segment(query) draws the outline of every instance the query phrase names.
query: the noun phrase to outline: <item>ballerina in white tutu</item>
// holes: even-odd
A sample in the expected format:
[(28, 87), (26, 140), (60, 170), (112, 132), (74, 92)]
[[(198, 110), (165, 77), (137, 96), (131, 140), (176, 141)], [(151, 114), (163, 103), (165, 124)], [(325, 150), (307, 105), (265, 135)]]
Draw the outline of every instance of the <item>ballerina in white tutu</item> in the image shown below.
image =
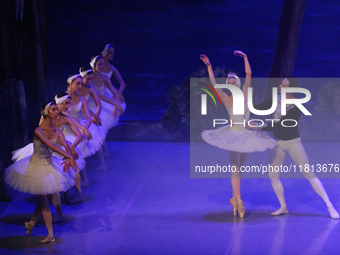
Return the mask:
[(110, 104), (106, 102), (99, 99), (98, 91), (93, 85), (93, 81), (94, 71), (90, 68), (85, 66), (80, 69), (80, 73), (83, 78), (83, 82), (82, 87), (78, 90), (78, 94), (86, 98), (92, 116), (94, 117), (93, 122), (96, 124), (100, 122), (104, 127), (108, 130), (115, 126), (117, 122), (119, 114), (123, 113), (123, 109), (119, 104), (112, 100)]
[[(102, 99), (102, 105), (105, 111), (113, 113), (114, 119), (114, 126), (119, 120), (119, 115), (123, 113), (126, 107), (125, 100), (121, 92), (118, 91), (112, 84), (109, 78), (101, 73), (104, 69), (104, 60), (100, 54), (91, 58), (90, 66), (92, 67), (94, 73), (93, 76), (93, 86), (97, 89), (99, 93), (98, 94), (101, 101)], [(107, 157), (109, 153), (105, 142), (103, 148)], [(116, 103), (120, 105), (123, 111), (119, 110), (116, 106)]]
[[(71, 129), (75, 136), (73, 143), (69, 143), (69, 147), (71, 150), (72, 155), (76, 160), (79, 171), (74, 171), (72, 168), (69, 172), (74, 179), (75, 183), (75, 188), (78, 199), (76, 200), (69, 200), (70, 203), (82, 202), (81, 185), (81, 180), (79, 172), (84, 169), (86, 163), (81, 153), (80, 149), (77, 148), (77, 145), (82, 141), (83, 137), (79, 130), (76, 126), (72, 117), (67, 116), (63, 113), (68, 109), (68, 105), (70, 104), (70, 96), (64, 92), (58, 94), (61, 98), (60, 94), (64, 96), (64, 98), (58, 100), (57, 95), (55, 99), (58, 109), (58, 114), (57, 118), (52, 120), (53, 126), (59, 129), (63, 132), (65, 125)], [(13, 152), (12, 160), (17, 161), (32, 155), (34, 150), (32, 142), (26, 146)], [(53, 203), (55, 207), (57, 212), (57, 216), (53, 220), (54, 223), (59, 222), (64, 220), (59, 192), (53, 194)], [(54, 163), (58, 165), (62, 162), (63, 157), (64, 156), (56, 152), (53, 152), (53, 156)], [(60, 103), (60, 101), (64, 102), (67, 97), (69, 99), (66, 103)], [(86, 129), (78, 123), (77, 124), (81, 129)], [(58, 148), (65, 149), (61, 145), (57, 144)], [(90, 133), (87, 129), (86, 133), (90, 136)], [(39, 124), (41, 124), (44, 118), (42, 118)], [(87, 181), (86, 173), (85, 171), (85, 178)]]
[(101, 73), (104, 69), (104, 60), (101, 55), (98, 55), (91, 58), (90, 66), (92, 67), (94, 73), (93, 78), (93, 86), (98, 90), (99, 94), (99, 98), (107, 103), (112, 105), (112, 110), (115, 106), (114, 102), (120, 104), (124, 111), (126, 107), (125, 100), (121, 92), (116, 89), (112, 84), (109, 78)]
[(111, 78), (113, 74), (115, 78), (120, 85), (119, 92), (122, 93), (123, 93), (124, 89), (125, 89), (126, 85), (124, 81), (116, 67), (109, 63), (110, 60), (113, 60), (114, 54), (114, 49), (113, 45), (109, 44), (105, 44), (107, 45), (103, 45), (100, 50), (101, 55), (104, 61), (104, 65), (102, 70), (101, 73), (110, 79), (112, 79)]
[[(68, 202), (72, 204), (84, 202), (83, 201), (81, 186), (88, 186), (88, 181), (86, 171), (86, 163), (81, 152), (78, 145), (85, 137), (81, 134), (80, 130), (86, 134), (91, 138), (92, 134), (83, 126), (77, 121), (67, 114), (67, 111), (71, 103), (71, 96), (64, 92), (60, 92), (55, 96), (54, 100), (57, 105), (59, 112), (59, 114), (56, 120), (53, 120), (53, 125), (58, 128), (64, 133), (67, 126), (73, 133), (73, 141), (70, 145), (71, 150), (76, 152), (79, 156), (77, 162), (79, 169), (75, 174), (75, 185), (76, 197), (73, 199), (68, 199)], [(54, 204), (56, 208), (60, 206), (61, 208), (60, 198), (55, 193), (54, 198)], [(62, 221), (63, 219), (62, 214), (57, 210), (59, 217), (56, 218), (55, 221)], [(68, 136), (70, 139), (70, 134), (65, 132)], [(60, 157), (62, 155), (55, 155)]]
[[(241, 166), (244, 166), (248, 157), (248, 153), (258, 151), (264, 151), (267, 149), (275, 148), (276, 144), (275, 140), (270, 137), (266, 134), (256, 130), (250, 130), (240, 124), (236, 124), (232, 126), (228, 125), (217, 129), (203, 131), (201, 135), (204, 141), (212, 145), (229, 151), (230, 163), (236, 171), (231, 173), (231, 180), (233, 192), (233, 196), (230, 200), (230, 203), (233, 207), (233, 213), (235, 217), (238, 213), (242, 219), (245, 215), (244, 203), (241, 198), (240, 187), (240, 179), (241, 175), (240, 170)], [(243, 123), (244, 120), (248, 121), (250, 113), (248, 109), (246, 115), (233, 115), (232, 111), (233, 101), (233, 97), (228, 95), (219, 88), (215, 88), (229, 114), (231, 120), (236, 123)], [(234, 55), (243, 57), (245, 65), (246, 78), (245, 83), (242, 89), (245, 99), (247, 98), (247, 90), (251, 85), (251, 68), (246, 54), (240, 51), (234, 51)], [(211, 64), (207, 56), (202, 54), (199, 58), (207, 65), (211, 84), (214, 86), (216, 82)], [(240, 78), (231, 72), (228, 76), (226, 83), (241, 88)]]
[[(33, 155), (22, 159), (9, 166), (5, 171), (5, 180), (8, 185), (17, 190), (22, 192), (39, 195), (40, 201), (36, 208), (30, 221), (25, 223), (26, 232), (29, 237), (37, 221), (42, 214), (48, 231), (48, 235), (45, 239), (38, 241), (41, 243), (50, 243), (55, 241), (52, 224), (52, 216), (49, 208), (49, 204), (52, 200), (52, 194), (56, 192), (66, 191), (74, 185), (74, 181), (72, 177), (66, 173), (71, 166), (75, 171), (79, 170), (71, 153), (69, 146), (60, 130), (54, 127), (52, 123), (52, 119), (56, 119), (58, 115), (58, 107), (53, 103), (48, 103), (43, 106), (42, 115), (44, 116), (44, 120), (39, 127), (35, 129), (33, 138), (34, 150)], [(64, 166), (54, 163), (52, 154), (52, 150), (64, 156), (66, 160), (62, 162)], [(66, 148), (66, 152), (55, 145), (59, 143)]]
[[(87, 140), (77, 146), (79, 146), (84, 157), (85, 158), (92, 155), (96, 153), (101, 163), (95, 170), (97, 171), (106, 170), (107, 166), (104, 160), (102, 149), (103, 142), (105, 141), (107, 130), (101, 129), (95, 125), (91, 125), (92, 120), (86, 99), (78, 95), (77, 91), (81, 88), (83, 80), (82, 76), (78, 74), (69, 76), (67, 81), (68, 85), (67, 94), (71, 95), (71, 103), (68, 111), (64, 113), (70, 116), (91, 132), (93, 139), (91, 140)], [(66, 126), (63, 132), (67, 140), (73, 142), (75, 138), (74, 134), (70, 128)]]

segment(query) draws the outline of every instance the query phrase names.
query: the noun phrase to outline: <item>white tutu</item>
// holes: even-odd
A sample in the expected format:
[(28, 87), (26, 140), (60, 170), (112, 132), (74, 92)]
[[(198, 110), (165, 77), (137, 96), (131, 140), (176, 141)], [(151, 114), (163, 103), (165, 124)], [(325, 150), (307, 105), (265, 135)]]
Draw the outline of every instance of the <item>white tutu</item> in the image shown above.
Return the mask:
[[(77, 147), (79, 148), (84, 158), (85, 158), (94, 154), (99, 150), (100, 150), (104, 142), (106, 137), (107, 131), (105, 128), (100, 129), (100, 128), (93, 124), (92, 123), (88, 129), (91, 132), (93, 139), (89, 140), (84, 140), (80, 143), (79, 143)], [(78, 121), (81, 125), (85, 126), (87, 120), (83, 112), (82, 111), (82, 103), (80, 100), (77, 105), (71, 106), (68, 110), (71, 116), (72, 117)], [(63, 132), (66, 140), (70, 141), (72, 144), (76, 138), (76, 137), (71, 129), (67, 126), (63, 129)]]
[[(19, 191), (32, 194), (43, 195), (52, 194), (56, 192), (66, 191), (72, 187), (75, 183), (71, 175), (63, 172), (63, 165), (59, 165), (63, 160), (52, 157), (52, 150), (46, 145), (37, 139), (33, 141), (34, 147), (34, 151), (33, 155), (22, 159), (9, 166), (5, 171), (5, 180), (8, 185)], [(54, 140), (50, 141), (55, 144), (57, 136)]]
[[(100, 118), (103, 126), (108, 130), (115, 126), (118, 122), (118, 119), (120, 118), (114, 118), (113, 113), (114, 105), (112, 105), (108, 103), (101, 100), (102, 108), (100, 115)], [(88, 100), (88, 105), (91, 111), (96, 112), (97, 108), (97, 107), (92, 97), (88, 94), (84, 97)]]
[[(109, 89), (103, 83), (100, 88), (100, 89), (95, 86), (94, 86), (98, 91), (101, 94), (105, 96), (110, 99), (112, 99), (113, 96)], [(102, 111), (104, 111), (109, 114), (110, 114), (111, 118), (115, 118), (114, 117), (112, 114), (112, 112), (115, 106), (101, 100), (102, 106)], [(116, 102), (122, 107), (123, 111), (124, 113), (126, 109), (126, 103), (124, 102), (125, 103), (120, 102), (119, 98), (114, 102)], [(114, 121), (116, 123), (118, 123), (119, 119), (119, 115)]]
[(257, 130), (249, 130), (245, 132), (241, 132), (233, 131), (230, 125), (211, 130), (206, 130), (201, 133), (202, 139), (206, 142), (216, 147), (230, 151), (234, 151), (244, 153), (256, 152), (261, 152), (270, 149), (274, 148), (276, 145), (276, 141), (270, 137), (265, 133), (261, 132)]
[[(29, 157), (33, 155), (34, 149), (33, 143), (30, 143), (24, 147), (19, 149), (12, 152), (12, 161), (16, 162), (27, 157)], [(76, 147), (75, 149), (77, 152), (79, 157), (80, 158), (76, 160), (76, 163), (79, 168), (78, 172), (79, 172), (84, 169), (86, 163), (81, 152), (79, 148)], [(64, 160), (62, 160), (64, 156), (54, 151), (52, 153), (53, 157), (53, 161), (55, 164), (59, 164)], [(75, 177), (75, 171), (72, 169), (70, 169), (69, 174), (73, 177)], [(65, 148), (59, 144), (58, 143), (55, 145), (63, 150), (65, 150)], [(67, 142), (71, 145), (71, 144), (68, 140)]]
[[(245, 128), (242, 124), (234, 124), (232, 128), (230, 124), (216, 129), (203, 131), (201, 134), (202, 139), (209, 144), (225, 150), (238, 152), (242, 153), (259, 152), (274, 148), (277, 144), (275, 140), (268, 135), (267, 133), (256, 130), (249, 130)], [(229, 114), (232, 120), (237, 123), (242, 123), (245, 119), (249, 119), (239, 115), (235, 116), (232, 115), (232, 109), (230, 109)]]

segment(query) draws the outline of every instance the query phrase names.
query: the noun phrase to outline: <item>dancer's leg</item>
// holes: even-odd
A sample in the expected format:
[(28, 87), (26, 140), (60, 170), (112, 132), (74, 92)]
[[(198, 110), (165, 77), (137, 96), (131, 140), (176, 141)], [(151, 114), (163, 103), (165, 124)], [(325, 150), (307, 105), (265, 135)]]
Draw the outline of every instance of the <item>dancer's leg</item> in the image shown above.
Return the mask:
[(101, 163), (101, 165), (94, 170), (96, 171), (103, 171), (107, 169), (107, 167), (104, 159), (103, 152), (102, 148), (99, 148), (101, 149), (97, 151), (96, 154), (96, 155), (99, 159)]
[[(330, 200), (327, 193), (324, 188), (320, 180), (316, 177), (314, 173), (310, 171), (303, 171), (303, 174), (305, 178), (309, 181), (313, 188), (316, 193), (322, 198), (326, 205), (330, 213), (332, 218), (338, 219), (339, 215), (335, 209), (334, 209), (333, 205)], [(301, 142), (301, 139), (297, 139), (295, 146), (291, 146), (293, 147), (289, 150), (289, 153), (293, 160), (295, 164), (299, 166), (303, 166), (303, 170), (305, 170), (310, 169), (304, 166), (308, 165), (309, 167), (309, 160), (304, 148)]]
[(42, 207), (40, 202), (36, 207), (30, 221), (24, 223), (26, 230), (27, 237), (28, 235), (29, 237), (36, 223), (40, 217), (42, 213)]
[(249, 155), (249, 153), (241, 153), (240, 160), (240, 167), (243, 166), (245, 166), (247, 160)]
[[(245, 165), (249, 155), (249, 153), (241, 153), (240, 156), (240, 167)], [(237, 187), (239, 186), (240, 188), (240, 182), (237, 182), (241, 180), (235, 180), (235, 186)], [(234, 191), (233, 192), (233, 196), (232, 200), (236, 201), (235, 202), (237, 201)], [(235, 173), (236, 177), (240, 175), (236, 174)]]
[(236, 202), (241, 201), (242, 201), (241, 197), (240, 188), (240, 180), (241, 174), (239, 170), (240, 170), (240, 167), (241, 153), (236, 152), (232, 151), (229, 151), (230, 163), (233, 170), (234, 168), (234, 170), (231, 174), (231, 181), (233, 192), (233, 198), (237, 199), (236, 200)]
[(89, 184), (87, 176), (87, 173), (86, 164), (84, 168), (80, 173), (81, 179), (82, 180), (81, 183), (81, 187), (89, 186)]
[(54, 223), (60, 222), (64, 220), (62, 208), (60, 196), (60, 194), (61, 193), (57, 192), (53, 194), (53, 204), (57, 212), (57, 217), (56, 217), (51, 221)]
[(72, 204), (76, 203), (80, 203), (84, 201), (83, 200), (81, 189), (81, 178), (79, 173), (77, 171), (76, 176), (74, 180), (75, 180), (75, 185), (74, 187), (76, 192), (76, 196), (71, 200), (68, 200), (68, 202)]
[(229, 151), (230, 162), (232, 167), (231, 180), (233, 192), (233, 198), (229, 200), (233, 207), (234, 216), (236, 216), (237, 215), (236, 210), (241, 218), (245, 217), (245, 213), (244, 204), (241, 198), (240, 186), (241, 184), (241, 174), (240, 170), (241, 162), (241, 157), (244, 163), (247, 158), (247, 154), (243, 155), (242, 154), (242, 153), (237, 152)]
[(38, 241), (41, 243), (47, 243), (54, 242), (55, 240), (53, 232), (52, 221), (52, 216), (49, 208), (49, 204), (53, 199), (53, 195), (40, 195), (40, 201), (42, 209), (42, 213), (45, 223), (46, 227), (48, 231), (48, 235), (45, 239)]
[(108, 157), (109, 156), (109, 152), (106, 144), (106, 142), (105, 140), (102, 146), (103, 151), (103, 155), (104, 157)]
[[(285, 200), (284, 193), (284, 189), (282, 184), (279, 178), (280, 174), (279, 172), (271, 171), (270, 169), (269, 174), (269, 178), (270, 178), (273, 189), (280, 203), (280, 209), (276, 211), (271, 214), (272, 216), (276, 216), (280, 215), (289, 213)], [(269, 162), (272, 167), (279, 166), (283, 164), (285, 156), (285, 152), (278, 146), (277, 146), (271, 150), (269, 156)]]

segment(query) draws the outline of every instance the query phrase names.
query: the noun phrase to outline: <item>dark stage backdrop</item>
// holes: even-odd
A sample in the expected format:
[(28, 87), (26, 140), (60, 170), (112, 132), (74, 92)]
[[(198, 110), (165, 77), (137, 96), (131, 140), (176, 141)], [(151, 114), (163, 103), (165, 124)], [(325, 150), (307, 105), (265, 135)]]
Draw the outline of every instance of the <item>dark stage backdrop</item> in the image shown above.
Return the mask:
[[(112, 63), (118, 68), (127, 85), (125, 94), (128, 106), (125, 114), (121, 116), (121, 121), (159, 121), (168, 106), (167, 95), (169, 87), (180, 83), (194, 72), (202, 65), (199, 54), (204, 53), (209, 56), (214, 66), (236, 69), (242, 75), (244, 71), (243, 62), (231, 54), (233, 50), (238, 49), (246, 52), (252, 65), (253, 77), (267, 77), (273, 60), (283, 1), (258, 0), (254, 1), (245, 0), (229, 1), (112, 1), (105, 0), (99, 1), (89, 0), (73, 1), (56, 0), (48, 2), (48, 63), (46, 80), (48, 97), (52, 98), (55, 93), (66, 89), (66, 78), (71, 74), (77, 72), (80, 66), (88, 64), (91, 56), (99, 53), (99, 48), (102, 44), (111, 43), (115, 46), (115, 57)], [(299, 77), (339, 77), (337, 67), (340, 66), (340, 54), (338, 50), (338, 35), (340, 2), (332, 0), (307, 1), (300, 32), (300, 38), (293, 75)], [(312, 92), (314, 104), (320, 87), (307, 88)], [(258, 91), (260, 95), (264, 92)]]

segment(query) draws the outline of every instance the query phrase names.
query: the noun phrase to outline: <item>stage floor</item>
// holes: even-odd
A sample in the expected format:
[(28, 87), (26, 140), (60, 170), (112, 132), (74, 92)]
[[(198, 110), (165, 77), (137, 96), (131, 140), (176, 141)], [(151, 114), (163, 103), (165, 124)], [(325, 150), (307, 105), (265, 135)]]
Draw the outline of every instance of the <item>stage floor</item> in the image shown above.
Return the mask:
[[(92, 170), (98, 162), (93, 156), (88, 160), (87, 169), (90, 186), (83, 188), (84, 203), (73, 205), (62, 204), (67, 221), (54, 225), (56, 243), (39, 245), (37, 241), (47, 235), (47, 231), (42, 221), (36, 225), (31, 237), (26, 237), (23, 223), (29, 219), (37, 203), (37, 197), (21, 193), (14, 195), (14, 200), (10, 203), (1, 202), (2, 210), (0, 225), (0, 254), (43, 254), (47, 253), (70, 254), (172, 254), (274, 254), (340, 254), (340, 221), (331, 219), (324, 203), (311, 187), (306, 179), (282, 179), (290, 214), (271, 218), (270, 213), (280, 207), (268, 178), (242, 180), (242, 195), (246, 210), (246, 217), (242, 219), (232, 216), (232, 208), (228, 201), (232, 193), (229, 179), (191, 179), (189, 168), (190, 148), (189, 143), (112, 142), (107, 142), (110, 154), (106, 159), (109, 170), (97, 173)], [(340, 209), (339, 192), (340, 179), (320, 179), (336, 209)], [(267, 161), (268, 151), (260, 157), (249, 157), (248, 165), (255, 161)], [(315, 149), (319, 145), (305, 143), (307, 152), (326, 153)], [(56, 210), (51, 206), (51, 210), (54, 215)], [(334, 143), (329, 145), (334, 149)], [(310, 159), (315, 155), (309, 154)]]

